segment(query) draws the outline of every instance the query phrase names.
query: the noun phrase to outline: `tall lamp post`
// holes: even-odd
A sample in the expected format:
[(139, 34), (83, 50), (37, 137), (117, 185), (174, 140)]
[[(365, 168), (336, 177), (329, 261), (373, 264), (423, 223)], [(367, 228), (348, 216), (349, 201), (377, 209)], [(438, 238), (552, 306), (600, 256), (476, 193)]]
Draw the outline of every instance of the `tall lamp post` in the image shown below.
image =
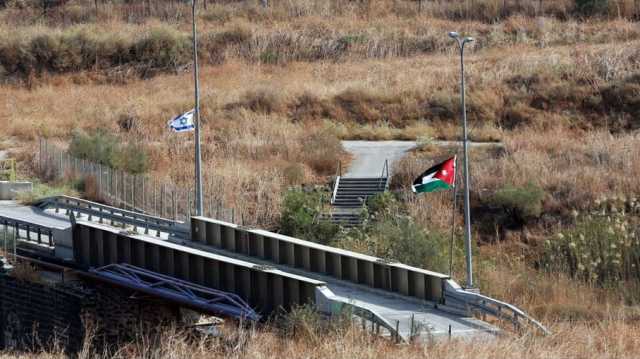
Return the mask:
[(463, 127), (463, 142), (464, 160), (463, 164), (464, 170), (464, 210), (465, 232), (465, 238), (467, 273), (467, 279), (466, 288), (474, 288), (472, 265), (471, 227), (470, 222), (469, 178), (468, 161), (468, 137), (466, 112), (465, 95), (464, 58), (464, 45), (475, 40), (471, 37), (462, 37), (456, 32), (450, 32), (449, 36), (457, 42), (460, 52), (461, 78), (460, 90), (461, 94), (461, 107)]
[(197, 56), (197, 43), (196, 20), (196, 0), (192, 0), (192, 28), (193, 50), (195, 98), (194, 114), (195, 116), (195, 160), (196, 198), (196, 216), (203, 216), (203, 203), (201, 161), (200, 128), (200, 117), (199, 94), (199, 80)]

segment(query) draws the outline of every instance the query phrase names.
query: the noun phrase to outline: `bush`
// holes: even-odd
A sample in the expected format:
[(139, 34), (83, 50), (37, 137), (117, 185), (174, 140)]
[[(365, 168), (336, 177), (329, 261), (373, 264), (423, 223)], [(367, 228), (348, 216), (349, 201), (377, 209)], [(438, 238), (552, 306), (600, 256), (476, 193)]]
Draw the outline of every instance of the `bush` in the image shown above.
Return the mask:
[(521, 227), (531, 220), (540, 216), (542, 209), (542, 203), (545, 193), (543, 189), (529, 182), (525, 187), (519, 187), (508, 185), (501, 189), (497, 190), (490, 200), (491, 204), (503, 208), (505, 215), (503, 221), (505, 225), (511, 225)]
[(286, 191), (282, 207), (283, 208), (280, 225), (280, 229), (283, 234), (323, 244), (327, 244), (333, 240), (337, 235), (340, 227), (328, 221), (321, 220), (322, 208), (322, 202), (328, 202), (328, 193), (322, 192), (306, 192), (299, 189)]
[(608, 9), (609, 4), (608, 0), (575, 0), (576, 10), (580, 13), (584, 15), (593, 15), (606, 14)]
[(78, 158), (87, 160), (135, 174), (146, 172), (149, 168), (149, 161), (147, 152), (142, 144), (134, 143), (129, 143), (124, 146), (120, 144), (118, 138), (99, 129), (95, 134), (87, 134), (81, 131), (74, 131), (69, 148), (69, 153), (73, 156)]

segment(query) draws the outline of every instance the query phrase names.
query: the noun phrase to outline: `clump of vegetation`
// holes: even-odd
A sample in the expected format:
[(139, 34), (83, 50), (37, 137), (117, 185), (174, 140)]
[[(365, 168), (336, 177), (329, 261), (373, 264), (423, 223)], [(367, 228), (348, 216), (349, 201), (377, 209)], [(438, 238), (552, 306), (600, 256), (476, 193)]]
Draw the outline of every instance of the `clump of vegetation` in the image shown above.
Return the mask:
[(609, 199), (598, 202), (598, 208), (592, 212), (578, 216), (575, 227), (558, 233), (556, 237), (545, 242), (542, 264), (545, 269), (565, 272), (574, 277), (601, 284), (614, 283), (621, 281), (640, 281), (640, 234), (637, 221), (640, 213), (640, 205), (636, 200), (622, 201), (618, 199)]
[(78, 190), (73, 185), (64, 185), (56, 186), (48, 184), (38, 183), (34, 183), (32, 191), (26, 191), (20, 192), (17, 196), (17, 201), (22, 204), (27, 205), (31, 205), (37, 202), (38, 200), (49, 197), (53, 197), (63, 195), (78, 197)]
[(282, 212), (280, 222), (280, 231), (284, 234), (323, 244), (327, 244), (334, 240), (339, 231), (339, 227), (328, 221), (322, 219), (323, 208), (323, 204), (328, 203), (328, 192), (312, 191), (306, 191), (299, 189), (294, 189), (286, 192), (282, 206)]
[(69, 152), (72, 156), (94, 162), (131, 173), (137, 174), (146, 172), (150, 166), (147, 153), (144, 147), (138, 143), (128, 143), (123, 145), (118, 138), (103, 131), (99, 130), (93, 134), (88, 134), (81, 131), (74, 131), (69, 147)]
[(521, 227), (529, 222), (533, 219), (539, 217), (542, 212), (542, 206), (545, 193), (543, 189), (532, 183), (530, 183), (525, 186), (521, 187), (509, 185), (497, 190), (490, 200), (491, 204), (501, 208), (504, 212), (502, 221), (504, 225)]

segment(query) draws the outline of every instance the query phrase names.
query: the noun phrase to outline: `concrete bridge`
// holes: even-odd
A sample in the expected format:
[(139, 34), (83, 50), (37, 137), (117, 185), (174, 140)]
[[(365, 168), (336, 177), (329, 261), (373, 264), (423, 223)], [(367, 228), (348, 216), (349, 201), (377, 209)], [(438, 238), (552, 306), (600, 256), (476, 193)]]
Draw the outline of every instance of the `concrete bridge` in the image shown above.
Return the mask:
[(12, 202), (0, 202), (0, 230), (16, 236), (15, 247), (6, 251), (72, 268), (93, 277), (139, 290), (203, 310), (256, 319), (260, 316), (264, 318), (280, 310), (288, 311), (299, 305), (310, 305), (329, 315), (346, 313), (362, 319), (363, 328), (402, 341), (443, 336), (462, 337), (490, 337), (500, 332), (500, 328), (476, 318), (489, 315), (516, 327), (531, 325), (546, 334), (545, 328), (514, 306), (461, 288), (447, 275), (253, 228), (249, 228), (205, 217), (192, 217), (189, 224), (124, 210), (75, 198), (62, 196), (43, 200), (31, 206), (22, 206)]

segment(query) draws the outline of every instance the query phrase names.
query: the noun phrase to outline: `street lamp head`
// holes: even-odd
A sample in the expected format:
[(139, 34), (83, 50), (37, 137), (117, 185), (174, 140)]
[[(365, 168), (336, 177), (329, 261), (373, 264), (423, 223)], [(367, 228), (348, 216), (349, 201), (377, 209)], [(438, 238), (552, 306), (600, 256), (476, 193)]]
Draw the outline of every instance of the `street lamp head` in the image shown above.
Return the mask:
[(449, 37), (456, 39), (460, 38), (459, 37), (459, 36), (458, 32), (450, 32), (448, 33)]
[(476, 40), (472, 37), (466, 37), (463, 39), (463, 43), (466, 43), (475, 41)]

